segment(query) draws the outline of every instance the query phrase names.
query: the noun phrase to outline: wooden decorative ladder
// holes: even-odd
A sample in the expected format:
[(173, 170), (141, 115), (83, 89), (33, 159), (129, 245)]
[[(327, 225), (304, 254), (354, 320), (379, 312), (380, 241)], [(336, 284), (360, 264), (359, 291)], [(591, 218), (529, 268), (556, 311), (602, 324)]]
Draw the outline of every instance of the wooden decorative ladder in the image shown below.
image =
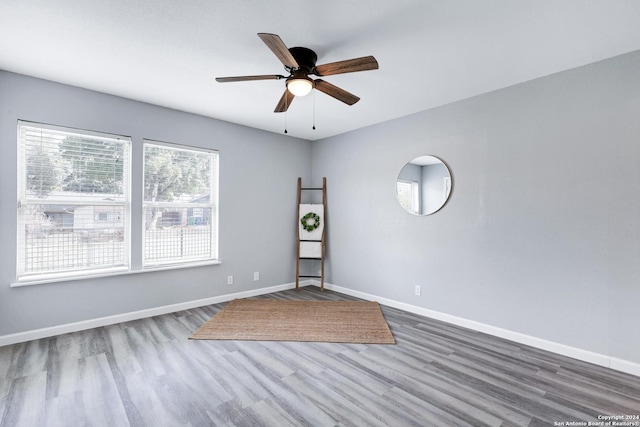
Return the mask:
[[(298, 184), (297, 198), (298, 204), (298, 216), (296, 256), (296, 290), (299, 290), (299, 278), (316, 278), (320, 279), (321, 291), (324, 291), (324, 261), (325, 257), (326, 213), (326, 177), (323, 177), (322, 183), (322, 187), (308, 188), (302, 188), (302, 178), (298, 177)], [(299, 210), (302, 203), (302, 191), (322, 191), (322, 215), (321, 220), (323, 224), (322, 232), (320, 240), (310, 240), (302, 238), (300, 222), (304, 214)], [(320, 275), (300, 275), (300, 260), (303, 259), (320, 260)], [(307, 242), (320, 242), (320, 256), (318, 257), (301, 256), (301, 245)]]

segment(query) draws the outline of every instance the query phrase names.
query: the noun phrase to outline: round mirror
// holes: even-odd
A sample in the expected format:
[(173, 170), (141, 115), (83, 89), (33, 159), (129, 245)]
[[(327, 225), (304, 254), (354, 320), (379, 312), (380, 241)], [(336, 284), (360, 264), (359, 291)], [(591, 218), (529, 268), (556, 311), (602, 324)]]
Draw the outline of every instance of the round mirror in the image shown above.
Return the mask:
[(437, 212), (447, 201), (451, 192), (451, 175), (449, 170), (442, 160), (434, 156), (426, 155), (415, 158), (406, 164), (399, 173), (396, 185), (397, 198), (400, 204), (407, 212), (417, 215), (427, 215)]

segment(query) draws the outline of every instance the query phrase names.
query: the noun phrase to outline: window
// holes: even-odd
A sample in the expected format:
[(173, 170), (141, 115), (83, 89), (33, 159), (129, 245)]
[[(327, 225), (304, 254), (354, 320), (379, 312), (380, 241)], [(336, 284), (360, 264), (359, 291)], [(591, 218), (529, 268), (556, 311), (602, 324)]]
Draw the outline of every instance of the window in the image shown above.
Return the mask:
[(129, 214), (130, 138), (119, 136), (19, 121), (18, 126), (18, 178), (17, 281), (33, 281), (114, 271), (129, 270)]
[(398, 179), (397, 182), (397, 194), (398, 200), (401, 206), (411, 213), (417, 214), (420, 212), (420, 208), (419, 187), (418, 182)]
[(213, 260), (217, 258), (217, 194), (218, 160), (217, 152), (213, 151), (151, 141), (144, 141), (144, 200), (143, 204), (144, 246), (143, 266), (152, 267), (180, 263)]

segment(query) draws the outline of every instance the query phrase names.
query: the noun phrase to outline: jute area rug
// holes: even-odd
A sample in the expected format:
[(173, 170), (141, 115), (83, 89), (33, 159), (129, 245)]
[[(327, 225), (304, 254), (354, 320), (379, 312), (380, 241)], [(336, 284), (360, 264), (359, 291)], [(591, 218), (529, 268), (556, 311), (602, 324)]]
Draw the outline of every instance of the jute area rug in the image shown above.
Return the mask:
[(396, 344), (377, 302), (359, 301), (309, 301), (258, 299), (237, 299), (232, 301), (188, 338), (192, 339), (231, 340), (295, 341), (382, 344)]

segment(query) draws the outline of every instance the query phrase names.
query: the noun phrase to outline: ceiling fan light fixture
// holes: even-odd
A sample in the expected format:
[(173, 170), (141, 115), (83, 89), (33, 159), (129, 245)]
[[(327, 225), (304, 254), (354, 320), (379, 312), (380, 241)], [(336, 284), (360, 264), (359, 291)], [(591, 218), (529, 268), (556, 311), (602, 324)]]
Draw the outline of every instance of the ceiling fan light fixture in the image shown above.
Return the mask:
[(301, 78), (303, 77), (297, 77), (291, 79), (287, 81), (287, 88), (293, 95), (298, 96), (304, 96), (308, 94), (313, 88), (313, 84), (311, 79), (307, 77)]
[(309, 74), (322, 77), (340, 74), (379, 69), (378, 61), (372, 56), (368, 56), (317, 65), (317, 54), (311, 49), (301, 46), (288, 48), (278, 35), (267, 33), (258, 33), (259, 37), (281, 62), (289, 74), (288, 78), (282, 75), (260, 75), (225, 77), (216, 77), (216, 81), (222, 83), (261, 80), (275, 80), (286, 79), (286, 87), (273, 113), (286, 112), (294, 99), (306, 95), (315, 89), (347, 105), (354, 105), (360, 98), (322, 79), (310, 79)]

